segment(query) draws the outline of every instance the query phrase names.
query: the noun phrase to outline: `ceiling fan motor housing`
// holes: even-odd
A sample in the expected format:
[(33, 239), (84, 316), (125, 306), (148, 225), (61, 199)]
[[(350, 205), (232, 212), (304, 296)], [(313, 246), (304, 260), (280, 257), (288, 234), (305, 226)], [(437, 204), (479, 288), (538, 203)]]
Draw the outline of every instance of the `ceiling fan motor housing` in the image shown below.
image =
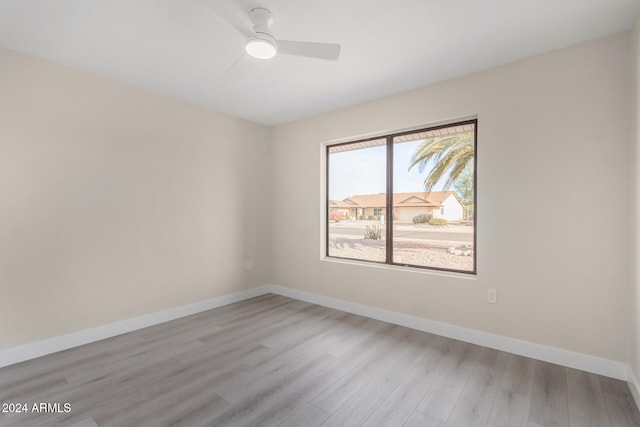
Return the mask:
[(249, 18), (254, 25), (253, 30), (258, 34), (268, 34), (273, 39), (270, 30), (271, 26), (273, 23), (273, 16), (271, 12), (267, 9), (258, 7), (251, 10), (249, 14)]
[(255, 8), (250, 11), (249, 18), (254, 25), (253, 29), (256, 35), (248, 38), (244, 49), (252, 56), (258, 59), (271, 59), (277, 52), (277, 44), (275, 39), (271, 33), (270, 28), (273, 22), (273, 16), (270, 11), (264, 8)]

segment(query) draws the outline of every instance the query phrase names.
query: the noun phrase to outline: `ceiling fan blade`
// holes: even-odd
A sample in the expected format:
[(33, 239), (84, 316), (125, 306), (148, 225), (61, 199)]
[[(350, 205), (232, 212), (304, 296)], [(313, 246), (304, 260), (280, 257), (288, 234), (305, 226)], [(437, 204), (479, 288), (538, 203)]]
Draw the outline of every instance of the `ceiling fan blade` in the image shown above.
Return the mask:
[(254, 59), (247, 54), (243, 54), (230, 66), (224, 74), (231, 77), (240, 77), (246, 74), (251, 67)]
[(277, 40), (278, 52), (284, 54), (336, 61), (339, 57), (341, 48), (340, 44), (323, 43), (307, 42), (295, 41)]
[(252, 24), (248, 17), (240, 14), (237, 10), (224, 0), (204, 0), (205, 4), (212, 8), (217, 14), (247, 38), (255, 36)]

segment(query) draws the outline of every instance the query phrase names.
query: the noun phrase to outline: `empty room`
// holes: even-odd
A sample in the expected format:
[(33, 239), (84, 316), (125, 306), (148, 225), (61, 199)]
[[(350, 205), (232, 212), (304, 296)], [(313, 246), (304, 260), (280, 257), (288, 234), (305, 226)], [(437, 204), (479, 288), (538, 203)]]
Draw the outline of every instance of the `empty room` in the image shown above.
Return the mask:
[(640, 426), (640, 2), (636, 0), (427, 0), (423, 1), (199, 0), (80, 1), (0, 0), (0, 426), (294, 426), (571, 426)]

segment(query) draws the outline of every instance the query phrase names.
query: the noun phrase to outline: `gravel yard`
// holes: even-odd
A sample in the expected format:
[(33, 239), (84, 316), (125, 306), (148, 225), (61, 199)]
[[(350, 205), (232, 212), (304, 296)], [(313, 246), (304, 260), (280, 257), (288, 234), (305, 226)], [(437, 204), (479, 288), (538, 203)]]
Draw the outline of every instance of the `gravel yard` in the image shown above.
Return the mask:
[[(437, 240), (407, 240), (396, 240), (394, 248), (394, 262), (400, 263), (467, 271), (473, 271), (473, 256), (464, 256), (448, 253), (449, 248), (460, 246), (460, 242), (453, 242)], [(385, 262), (385, 240), (373, 240), (348, 236), (331, 235), (329, 241), (329, 255), (331, 256)]]

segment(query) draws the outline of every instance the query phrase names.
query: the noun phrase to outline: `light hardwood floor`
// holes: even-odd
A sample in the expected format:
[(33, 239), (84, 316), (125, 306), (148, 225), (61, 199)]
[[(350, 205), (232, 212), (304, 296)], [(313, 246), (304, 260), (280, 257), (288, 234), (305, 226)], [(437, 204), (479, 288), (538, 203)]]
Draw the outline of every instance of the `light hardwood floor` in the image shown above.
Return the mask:
[(71, 403), (71, 413), (1, 414), (1, 426), (178, 426), (420, 426), (640, 426), (640, 415), (624, 382), (542, 362), (275, 295), (265, 295), (181, 319), (0, 369), (0, 403), (51, 403)]

